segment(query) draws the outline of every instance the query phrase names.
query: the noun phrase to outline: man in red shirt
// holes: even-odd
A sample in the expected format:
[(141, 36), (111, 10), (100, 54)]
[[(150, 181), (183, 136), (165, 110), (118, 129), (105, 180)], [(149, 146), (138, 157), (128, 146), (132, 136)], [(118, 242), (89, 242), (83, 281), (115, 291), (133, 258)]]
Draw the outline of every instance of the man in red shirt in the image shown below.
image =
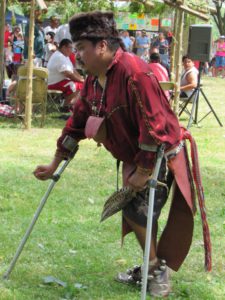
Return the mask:
[[(151, 71), (149, 65), (133, 54), (124, 51), (115, 23), (112, 12), (94, 12), (75, 15), (70, 21), (70, 32), (76, 48), (77, 59), (84, 70), (89, 74), (84, 83), (80, 98), (75, 104), (73, 114), (67, 122), (57, 143), (57, 149), (53, 161), (48, 165), (38, 166), (33, 174), (40, 180), (49, 180), (63, 159), (67, 158), (70, 154), (63, 144), (63, 140), (67, 136), (74, 138), (77, 142), (88, 137), (100, 143), (117, 159), (123, 161), (123, 185), (130, 187), (135, 193), (128, 205), (123, 210), (123, 236), (133, 230), (142, 249), (145, 247), (148, 200), (148, 190), (146, 186), (155, 164), (156, 158), (156, 152), (159, 145), (164, 144), (166, 149), (166, 158), (171, 171), (170, 178), (166, 178), (166, 165), (164, 160), (160, 170), (159, 181), (166, 183), (157, 188), (154, 210), (148, 288), (151, 295), (156, 296), (165, 296), (169, 294), (170, 290), (168, 267), (178, 270), (189, 250), (191, 243), (193, 228), (194, 198), (191, 174), (187, 160), (186, 149), (183, 143), (183, 132), (156, 78)], [(171, 178), (175, 180), (175, 187), (173, 200), (167, 224), (158, 244), (156, 240), (157, 236), (157, 221), (167, 197), (168, 190), (171, 184)], [(141, 266), (127, 273), (119, 273), (117, 279), (122, 282), (129, 283), (137, 283), (142, 279)]]

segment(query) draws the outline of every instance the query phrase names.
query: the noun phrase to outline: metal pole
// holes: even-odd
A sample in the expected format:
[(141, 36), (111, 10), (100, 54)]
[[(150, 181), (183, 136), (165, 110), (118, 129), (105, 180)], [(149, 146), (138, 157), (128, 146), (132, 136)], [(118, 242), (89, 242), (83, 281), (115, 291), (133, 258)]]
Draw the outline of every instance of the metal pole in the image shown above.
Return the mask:
[(24, 247), (28, 239), (37, 220), (53, 188), (56, 183), (60, 178), (60, 176), (70, 162), (72, 158), (69, 158), (69, 159), (65, 161), (57, 173), (53, 175), (51, 182), (49, 185), (48, 189), (44, 195), (38, 207), (30, 224), (18, 247), (8, 269), (3, 276), (3, 279), (8, 279), (10, 274), (12, 271)]
[(152, 227), (153, 213), (154, 203), (155, 191), (157, 184), (157, 180), (162, 160), (162, 159), (164, 155), (164, 145), (161, 145), (157, 153), (157, 159), (155, 167), (153, 173), (152, 177), (149, 183), (149, 198), (148, 209), (147, 222), (146, 237), (145, 244), (144, 259), (143, 270), (142, 279), (141, 300), (145, 300), (146, 298), (147, 284), (148, 275), (149, 263), (150, 249), (151, 245)]
[(5, 24), (5, 20), (6, 4), (6, 0), (2, 0), (0, 6), (0, 100), (3, 100), (3, 93), (4, 75), (4, 70), (5, 66), (4, 57), (4, 40)]

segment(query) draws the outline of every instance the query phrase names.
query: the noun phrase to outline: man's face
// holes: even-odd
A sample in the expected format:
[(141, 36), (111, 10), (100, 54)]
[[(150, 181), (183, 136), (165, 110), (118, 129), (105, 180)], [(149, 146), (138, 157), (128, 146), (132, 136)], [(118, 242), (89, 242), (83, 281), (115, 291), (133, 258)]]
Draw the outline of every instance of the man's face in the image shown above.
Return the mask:
[(164, 34), (163, 33), (159, 33), (159, 38), (160, 40), (164, 39)]
[(68, 44), (68, 45), (63, 46), (61, 50), (64, 55), (68, 57), (72, 54), (73, 48), (72, 44)]
[(98, 71), (101, 67), (101, 62), (102, 64), (101, 58), (104, 51), (104, 48), (101, 41), (94, 45), (91, 41), (87, 40), (81, 40), (75, 43), (76, 54), (76, 58), (79, 64), (83, 70), (89, 74), (94, 75), (98, 75)]
[(185, 69), (189, 69), (193, 67), (194, 65), (193, 61), (191, 59), (187, 58), (185, 60), (184, 58), (183, 65)]
[(53, 18), (51, 21), (51, 26), (52, 28), (57, 27), (58, 27), (59, 23), (59, 20), (57, 18)]
[(5, 31), (10, 31), (10, 27), (9, 24), (5, 24)]

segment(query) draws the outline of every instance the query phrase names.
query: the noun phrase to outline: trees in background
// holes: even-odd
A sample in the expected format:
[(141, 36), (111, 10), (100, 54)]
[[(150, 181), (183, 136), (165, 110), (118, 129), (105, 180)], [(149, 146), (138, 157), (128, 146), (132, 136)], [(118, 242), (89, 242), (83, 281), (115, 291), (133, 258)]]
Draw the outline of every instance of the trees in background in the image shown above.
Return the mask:
[(214, 20), (221, 35), (225, 35), (225, 0), (214, 0), (212, 1), (215, 7), (216, 11), (216, 13), (212, 15)]
[[(163, 4), (162, 1), (156, 0), (133, 0), (127, 1), (126, 10), (131, 12), (148, 13), (152, 15), (157, 15), (175, 10), (167, 4), (169, 3), (176, 4), (184, 4), (189, 7), (203, 12), (211, 14), (212, 18), (215, 23), (220, 35), (225, 35), (225, 0), (165, 0)], [(47, 17), (54, 14), (58, 14), (62, 23), (67, 22), (68, 20), (73, 14), (84, 11), (103, 10), (109, 10), (116, 11), (117, 9), (115, 1), (111, 0), (96, 0), (98, 1), (90, 0), (59, 0), (51, 1), (46, 0), (48, 8), (48, 12), (46, 16)], [(7, 0), (7, 7), (9, 7), (16, 12), (21, 13), (22, 10), (25, 14), (29, 14), (29, 2), (25, 2), (18, 0)], [(208, 8), (210, 5), (211, 9)]]

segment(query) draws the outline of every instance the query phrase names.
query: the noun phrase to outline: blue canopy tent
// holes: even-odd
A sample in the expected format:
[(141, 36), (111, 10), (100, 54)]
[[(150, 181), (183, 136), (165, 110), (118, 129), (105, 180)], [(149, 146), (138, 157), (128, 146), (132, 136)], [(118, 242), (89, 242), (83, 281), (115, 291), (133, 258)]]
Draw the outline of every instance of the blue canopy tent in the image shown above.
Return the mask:
[[(28, 18), (24, 16), (20, 15), (16, 13), (14, 13), (15, 18), (16, 20), (16, 24), (27, 24), (28, 22)], [(5, 18), (5, 22), (7, 23), (11, 23), (12, 17), (13, 19), (13, 15), (12, 11), (7, 10), (6, 13)]]

